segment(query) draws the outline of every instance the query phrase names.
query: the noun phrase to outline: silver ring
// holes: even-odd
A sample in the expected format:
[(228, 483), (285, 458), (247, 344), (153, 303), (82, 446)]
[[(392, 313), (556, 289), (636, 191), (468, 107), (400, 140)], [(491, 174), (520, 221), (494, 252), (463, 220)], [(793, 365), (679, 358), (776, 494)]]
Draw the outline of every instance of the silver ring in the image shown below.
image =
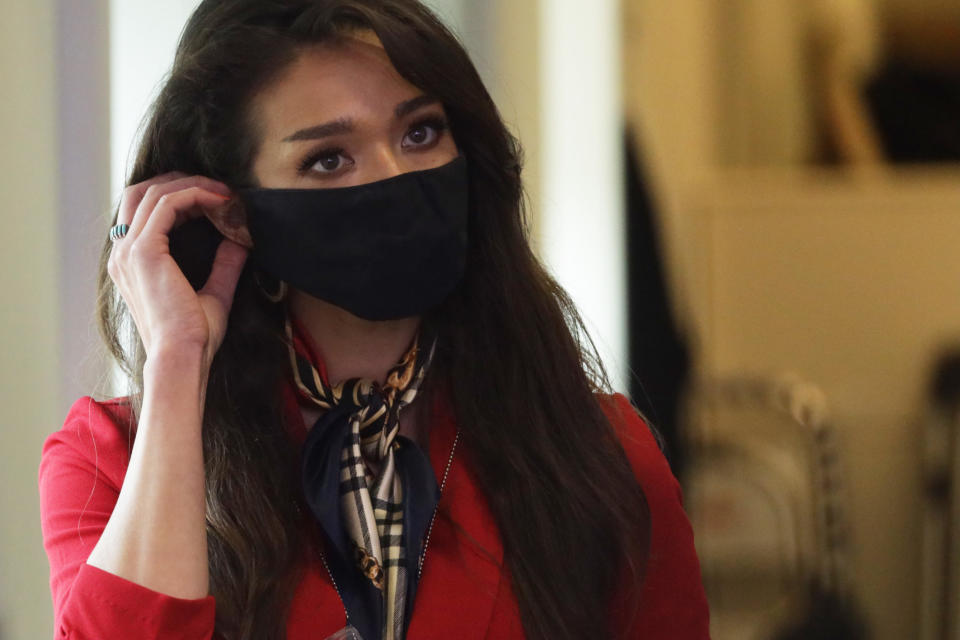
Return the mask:
[(116, 241), (121, 239), (126, 236), (129, 230), (129, 226), (126, 224), (117, 224), (110, 229), (109, 236), (112, 241)]

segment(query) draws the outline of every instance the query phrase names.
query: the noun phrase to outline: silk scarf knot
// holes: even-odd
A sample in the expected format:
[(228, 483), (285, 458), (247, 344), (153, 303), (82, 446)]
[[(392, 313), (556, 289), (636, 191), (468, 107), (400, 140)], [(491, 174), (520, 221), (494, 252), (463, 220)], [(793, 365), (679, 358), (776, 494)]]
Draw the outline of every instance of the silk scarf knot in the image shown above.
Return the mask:
[(403, 532), (403, 488), (394, 453), (399, 444), (398, 440), (400, 411), (414, 400), (431, 363), (436, 346), (435, 336), (426, 334), (423, 327), (398, 363), (390, 369), (383, 384), (370, 379), (352, 378), (332, 386), (312, 362), (303, 332), (287, 315), (286, 327), (293, 378), (300, 396), (326, 414), (337, 407), (349, 427), (340, 454), (340, 511), (353, 550), (356, 567), (382, 595), (384, 603), (383, 638), (387, 640), (401, 640), (403, 633), (409, 571), (405, 552)]

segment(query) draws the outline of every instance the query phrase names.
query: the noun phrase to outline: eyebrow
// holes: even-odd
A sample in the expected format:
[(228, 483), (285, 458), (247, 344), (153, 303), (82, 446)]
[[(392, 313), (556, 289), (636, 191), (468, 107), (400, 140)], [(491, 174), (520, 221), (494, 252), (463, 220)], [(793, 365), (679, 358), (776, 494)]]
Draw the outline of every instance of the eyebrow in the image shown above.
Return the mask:
[[(313, 140), (331, 136), (352, 133), (355, 128), (353, 119), (341, 118), (332, 121), (299, 130), (284, 138), (282, 142), (290, 142), (306, 140)], [(394, 109), (394, 119), (400, 119), (427, 105), (439, 103), (437, 98), (427, 95), (422, 95), (397, 104)]]

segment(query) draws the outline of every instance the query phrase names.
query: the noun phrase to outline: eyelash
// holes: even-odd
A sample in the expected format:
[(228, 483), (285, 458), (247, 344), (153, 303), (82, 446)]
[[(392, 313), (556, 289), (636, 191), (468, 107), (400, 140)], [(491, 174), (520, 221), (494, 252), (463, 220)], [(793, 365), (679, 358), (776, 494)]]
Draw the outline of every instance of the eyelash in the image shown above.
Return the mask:
[[(310, 154), (301, 161), (297, 168), (298, 174), (303, 175), (307, 174), (314, 165), (321, 159), (338, 155), (343, 154), (345, 150), (341, 147), (328, 147), (317, 151)], [(433, 143), (434, 145), (449, 128), (449, 124), (446, 118), (439, 116), (427, 116), (412, 124), (409, 128), (405, 137), (413, 130), (423, 127), (432, 127), (436, 133), (437, 138)]]

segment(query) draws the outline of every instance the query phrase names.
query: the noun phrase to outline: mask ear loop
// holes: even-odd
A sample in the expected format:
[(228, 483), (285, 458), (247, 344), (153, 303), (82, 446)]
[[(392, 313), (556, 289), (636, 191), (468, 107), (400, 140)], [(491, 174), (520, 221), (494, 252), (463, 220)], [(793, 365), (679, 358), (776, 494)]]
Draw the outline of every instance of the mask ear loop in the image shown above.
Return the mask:
[[(258, 270), (254, 272), (254, 279), (257, 286), (264, 298), (270, 302), (276, 304), (282, 302), (286, 297), (288, 290), (287, 282), (271, 277)], [(265, 284), (264, 280), (272, 280), (272, 283)], [(274, 283), (276, 285), (272, 288), (268, 285)]]

